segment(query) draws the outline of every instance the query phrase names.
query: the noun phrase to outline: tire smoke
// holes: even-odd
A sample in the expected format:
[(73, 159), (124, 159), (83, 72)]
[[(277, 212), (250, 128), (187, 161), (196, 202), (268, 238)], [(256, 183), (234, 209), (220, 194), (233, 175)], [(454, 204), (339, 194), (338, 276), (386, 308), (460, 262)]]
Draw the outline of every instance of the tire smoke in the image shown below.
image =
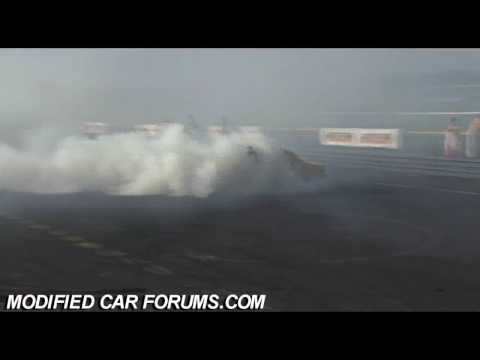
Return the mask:
[[(215, 193), (256, 194), (261, 193), (296, 192), (305, 190), (306, 186), (291, 170), (282, 155), (282, 150), (277, 148), (262, 134), (253, 134), (240, 131), (221, 136), (194, 136), (185, 132), (181, 126), (173, 125), (153, 139), (137, 133), (106, 134), (94, 140), (78, 136), (70, 136), (57, 139), (52, 143), (46, 132), (38, 132), (32, 141), (20, 148), (0, 143), (0, 190), (41, 193), (66, 193), (96, 191), (119, 195), (160, 195), (205, 197)], [(253, 147), (259, 156), (255, 159), (248, 155), (248, 146)]]

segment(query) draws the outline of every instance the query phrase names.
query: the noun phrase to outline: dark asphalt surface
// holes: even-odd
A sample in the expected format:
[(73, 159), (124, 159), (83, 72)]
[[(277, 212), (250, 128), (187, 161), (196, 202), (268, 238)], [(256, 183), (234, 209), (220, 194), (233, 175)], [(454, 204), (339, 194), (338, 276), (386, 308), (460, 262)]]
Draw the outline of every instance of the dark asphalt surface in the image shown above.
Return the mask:
[(480, 190), (477, 183), (450, 178), (420, 178), (378, 173), (369, 177), (355, 170), (333, 170), (327, 184), (314, 193), (276, 196), (262, 196), (238, 199), (216, 196), (206, 199), (157, 196), (119, 197), (96, 194), (41, 195), (0, 192), (0, 294), (25, 293), (180, 293), (184, 294), (207, 293), (254, 293), (267, 294), (267, 310), (374, 311), (429, 311), (442, 310), (463, 311), (480, 309)]

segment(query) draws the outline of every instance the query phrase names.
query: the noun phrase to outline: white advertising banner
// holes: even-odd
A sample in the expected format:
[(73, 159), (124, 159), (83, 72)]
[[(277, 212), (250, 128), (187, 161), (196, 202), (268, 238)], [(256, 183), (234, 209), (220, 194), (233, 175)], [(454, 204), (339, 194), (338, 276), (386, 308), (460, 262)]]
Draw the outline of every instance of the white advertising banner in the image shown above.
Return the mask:
[(224, 130), (223, 126), (209, 126), (208, 129), (209, 134), (214, 135), (220, 135), (224, 134)]
[(134, 128), (134, 130), (138, 132), (143, 133), (149, 136), (154, 136), (158, 134), (162, 129), (162, 126), (158, 124), (144, 124), (140, 125), (136, 125)]
[(319, 132), (319, 140), (322, 145), (357, 147), (383, 148), (394, 149), (400, 149), (402, 146), (402, 131), (399, 129), (371, 129), (349, 128), (322, 128)]
[(349, 146), (354, 146), (357, 141), (356, 136), (357, 138), (357, 129), (341, 128), (322, 128), (319, 132), (319, 139), (321, 144), (324, 145)]
[(262, 134), (263, 132), (262, 128), (257, 126), (241, 126), (240, 129), (243, 132), (254, 134)]
[(108, 130), (108, 126), (106, 123), (96, 122), (85, 122), (84, 124), (83, 122), (82, 132), (87, 135), (101, 135), (106, 134)]

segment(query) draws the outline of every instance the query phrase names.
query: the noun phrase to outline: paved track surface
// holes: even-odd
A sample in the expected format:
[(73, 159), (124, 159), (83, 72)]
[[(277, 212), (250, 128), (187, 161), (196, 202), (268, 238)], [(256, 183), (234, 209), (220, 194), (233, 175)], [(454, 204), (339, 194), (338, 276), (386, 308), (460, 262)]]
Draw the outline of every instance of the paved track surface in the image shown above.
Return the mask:
[(380, 173), (367, 177), (356, 170), (334, 169), (327, 183), (314, 193), (277, 196), (262, 196), (238, 199), (215, 196), (208, 199), (172, 198), (162, 196), (118, 197), (96, 194), (41, 195), (0, 192), (0, 294), (21, 293), (218, 293), (267, 293), (267, 310), (374, 311), (427, 311), (444, 310), (463, 311), (480, 309), (480, 193), (477, 182), (449, 178), (403, 177)]

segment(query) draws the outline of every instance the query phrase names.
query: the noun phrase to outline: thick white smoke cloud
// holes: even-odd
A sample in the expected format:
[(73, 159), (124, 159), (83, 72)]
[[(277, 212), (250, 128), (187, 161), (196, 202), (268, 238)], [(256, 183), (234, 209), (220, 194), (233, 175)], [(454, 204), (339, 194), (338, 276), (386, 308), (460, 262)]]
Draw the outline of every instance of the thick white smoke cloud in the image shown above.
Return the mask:
[[(237, 132), (224, 136), (213, 136), (202, 138), (195, 138), (185, 133), (180, 126), (173, 126), (155, 138), (146, 138), (143, 134), (130, 133), (105, 135), (95, 140), (86, 139), (81, 136), (72, 136), (53, 141), (47, 132), (36, 133), (20, 150), (5, 144), (0, 144), (0, 190), (5, 190), (42, 193), (62, 193), (88, 191), (99, 191), (112, 194), (129, 195), (159, 194), (179, 196), (186, 195), (204, 197), (216, 192), (242, 194), (301, 191), (305, 186), (291, 170), (283, 157), (281, 150), (272, 145), (263, 135)], [(252, 146), (259, 152), (260, 158), (258, 162), (247, 155), (247, 146)]]

